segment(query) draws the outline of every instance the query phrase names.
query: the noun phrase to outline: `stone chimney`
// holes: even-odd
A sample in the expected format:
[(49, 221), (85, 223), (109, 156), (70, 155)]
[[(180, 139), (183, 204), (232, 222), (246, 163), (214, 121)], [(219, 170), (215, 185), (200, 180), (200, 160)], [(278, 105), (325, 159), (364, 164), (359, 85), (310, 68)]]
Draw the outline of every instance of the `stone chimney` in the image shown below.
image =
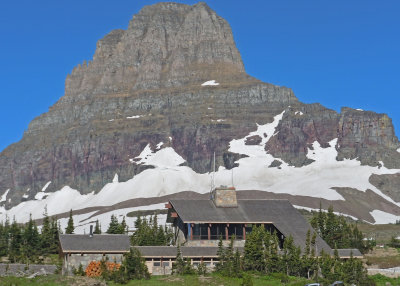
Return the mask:
[(229, 188), (225, 186), (223, 186), (216, 188), (213, 192), (213, 201), (216, 207), (237, 207), (237, 202), (236, 191), (234, 187)]

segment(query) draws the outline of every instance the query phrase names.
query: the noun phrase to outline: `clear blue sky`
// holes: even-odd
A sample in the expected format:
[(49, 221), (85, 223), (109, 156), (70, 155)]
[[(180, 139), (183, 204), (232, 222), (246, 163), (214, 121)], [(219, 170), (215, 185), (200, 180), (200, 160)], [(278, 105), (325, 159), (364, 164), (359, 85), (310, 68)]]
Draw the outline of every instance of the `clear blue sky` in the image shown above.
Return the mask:
[[(280, 1), (258, 0), (249, 1), (229, 0), (209, 0), (207, 4), (230, 23), (247, 72), (263, 81), (292, 88), (299, 99), (305, 103), (319, 102), (325, 106), (339, 111), (342, 106), (387, 113), (393, 120), (396, 130), (400, 135), (400, 100), (399, 96), (400, 72), (400, 0), (374, 1), (367, 0), (309, 1)], [(113, 29), (121, 28), (126, 29), (131, 18), (142, 6), (159, 2), (147, 0), (95, 0), (44, 1), (44, 0), (2, 1), (0, 9), (0, 90), (1, 94), (0, 117), (0, 150), (22, 138), (22, 134), (32, 119), (44, 112), (63, 95), (65, 77), (77, 64), (92, 58), (97, 41)], [(198, 1), (175, 1), (192, 4)]]

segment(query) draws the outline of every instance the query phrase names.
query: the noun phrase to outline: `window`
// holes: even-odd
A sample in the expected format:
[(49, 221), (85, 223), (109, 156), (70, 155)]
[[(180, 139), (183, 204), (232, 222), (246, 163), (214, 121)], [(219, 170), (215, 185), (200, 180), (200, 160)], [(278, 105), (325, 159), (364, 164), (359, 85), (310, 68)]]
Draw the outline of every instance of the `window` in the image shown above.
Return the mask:
[(159, 261), (154, 261), (153, 264), (154, 267), (160, 267), (161, 266), (161, 262)]
[(163, 267), (169, 267), (170, 265), (170, 263), (168, 262), (163, 262)]

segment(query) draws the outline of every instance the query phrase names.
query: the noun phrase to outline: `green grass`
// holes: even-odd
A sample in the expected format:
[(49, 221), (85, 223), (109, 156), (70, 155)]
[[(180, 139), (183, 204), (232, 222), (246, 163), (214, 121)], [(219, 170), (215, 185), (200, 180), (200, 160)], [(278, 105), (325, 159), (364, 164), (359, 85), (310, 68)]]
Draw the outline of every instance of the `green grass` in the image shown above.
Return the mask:
[[(206, 276), (189, 275), (187, 276), (153, 276), (148, 280), (134, 280), (122, 285), (133, 286), (151, 286), (155, 285), (170, 286), (180, 285), (197, 286), (204, 286), (208, 285), (213, 286), (241, 286), (242, 278), (235, 278), (225, 277), (215, 274), (211, 274)], [(92, 285), (96, 284), (94, 279), (83, 277), (65, 277), (58, 275), (49, 275), (31, 279), (20, 277), (0, 277), (0, 284), (2, 286), (49, 286), (80, 285)], [(289, 281), (287, 284), (283, 284), (277, 276), (262, 276), (252, 275), (254, 286), (268, 285), (275, 286), (286, 285), (297, 286), (304, 285), (311, 282), (303, 278), (289, 277)], [(121, 284), (117, 284), (112, 282), (108, 282), (107, 285), (114, 286), (121, 286)]]
[[(390, 278), (380, 274), (375, 274), (377, 275), (370, 276), (375, 282), (377, 286), (395, 285), (400, 285), (400, 277), (398, 278)], [(389, 283), (391, 284), (386, 284)]]
[(23, 277), (11, 277), (13, 276), (5, 277), (0, 277), (0, 285), (3, 286), (59, 286), (64, 286), (71, 285), (80, 278), (70, 277), (65, 277), (58, 275), (49, 275), (47, 276), (39, 276), (31, 279)]

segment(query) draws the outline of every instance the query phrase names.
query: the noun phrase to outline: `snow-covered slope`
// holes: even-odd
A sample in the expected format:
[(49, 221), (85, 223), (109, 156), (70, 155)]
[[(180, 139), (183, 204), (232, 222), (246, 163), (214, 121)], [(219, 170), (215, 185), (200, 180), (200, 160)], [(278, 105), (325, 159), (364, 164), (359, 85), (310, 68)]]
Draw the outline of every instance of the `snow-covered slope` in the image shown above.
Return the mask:
[[(368, 188), (387, 201), (400, 207), (400, 203), (394, 201), (369, 182), (370, 174), (392, 174), (400, 172), (400, 169), (389, 169), (384, 166), (380, 167), (362, 166), (358, 160), (349, 160), (337, 161), (336, 139), (332, 140), (327, 148), (322, 148), (318, 142), (314, 142), (307, 154), (308, 158), (314, 160), (311, 164), (298, 168), (290, 166), (281, 160), (282, 164), (278, 167), (270, 167), (271, 163), (280, 158), (275, 158), (264, 150), (266, 144), (276, 133), (276, 129), (285, 111), (280, 114), (276, 115), (271, 123), (257, 126), (257, 130), (242, 138), (230, 141), (229, 151), (248, 156), (237, 160), (238, 166), (230, 170), (220, 167), (215, 174), (215, 185), (231, 185), (233, 176), (234, 187), (239, 190), (258, 190), (332, 200), (344, 200), (344, 197), (332, 188), (337, 187), (343, 187), (352, 188), (364, 193)], [(126, 182), (118, 182), (118, 178), (105, 185), (100, 192), (81, 195), (78, 191), (66, 186), (60, 190), (53, 193), (45, 193), (46, 189), (50, 182), (45, 185), (42, 191), (35, 196), (35, 200), (23, 202), (7, 211), (1, 209), (1, 217), (4, 221), (6, 214), (10, 217), (15, 216), (18, 221), (23, 222), (28, 221), (30, 213), (34, 219), (42, 217), (45, 206), (50, 216), (69, 211), (100, 206), (110, 206), (130, 199), (156, 197), (189, 190), (201, 193), (210, 191), (211, 173), (199, 174), (186, 166), (180, 166), (186, 161), (171, 147), (160, 148), (164, 145), (160, 142), (154, 151), (148, 144), (138, 157), (130, 159), (131, 164), (151, 165), (155, 168), (145, 170)], [(394, 222), (398, 217), (380, 210), (374, 210), (371, 214), (377, 223)], [(257, 135), (263, 139), (256, 145), (246, 145), (246, 138)], [(100, 219), (104, 225), (112, 212), (107, 212), (100, 216), (91, 218), (90, 221)], [(86, 219), (94, 213), (89, 211), (87, 214), (76, 217), (79, 221)], [(133, 210), (133, 207), (113, 212), (122, 215)], [(7, 192), (2, 196), (1, 201), (6, 200)], [(84, 226), (77, 229), (83, 232)]]

